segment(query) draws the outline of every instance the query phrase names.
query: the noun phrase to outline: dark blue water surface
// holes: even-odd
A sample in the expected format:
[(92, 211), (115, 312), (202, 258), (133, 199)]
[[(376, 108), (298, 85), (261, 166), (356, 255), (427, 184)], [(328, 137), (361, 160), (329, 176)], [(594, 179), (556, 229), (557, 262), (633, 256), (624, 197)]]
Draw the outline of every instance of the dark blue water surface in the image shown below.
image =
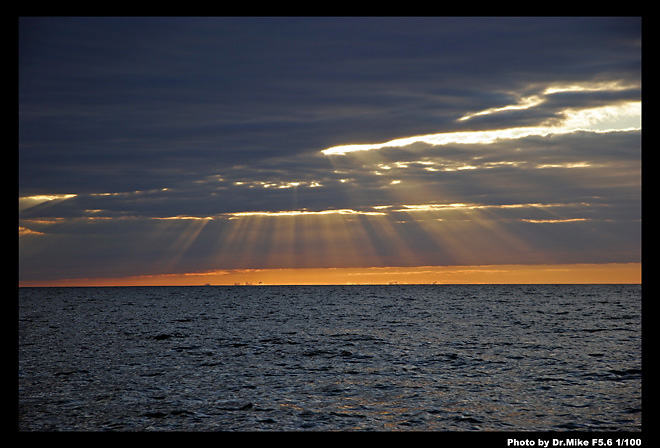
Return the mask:
[(18, 389), (20, 431), (355, 431), (641, 431), (641, 285), (504, 285), (380, 286), (128, 287), (106, 288), (20, 288), (18, 326), (19, 352)]

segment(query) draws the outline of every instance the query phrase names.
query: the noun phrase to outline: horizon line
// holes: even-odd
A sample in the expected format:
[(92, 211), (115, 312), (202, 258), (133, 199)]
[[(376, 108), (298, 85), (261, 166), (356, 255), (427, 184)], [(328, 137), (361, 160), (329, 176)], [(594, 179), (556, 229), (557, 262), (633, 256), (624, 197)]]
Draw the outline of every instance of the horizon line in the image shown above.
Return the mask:
[(642, 283), (628, 283), (624, 282), (606, 283), (588, 283), (583, 283), (403, 283), (395, 284), (373, 283), (349, 283), (343, 284), (339, 283), (317, 284), (310, 283), (292, 284), (249, 284), (245, 285), (241, 284), (233, 285), (228, 284), (196, 285), (189, 284), (183, 285), (164, 284), (144, 285), (40, 285), (17, 286), (19, 289), (58, 288), (245, 288), (292, 287), (335, 287), (392, 286), (436, 286), (440, 287), (445, 286), (584, 286), (588, 285), (599, 286), (615, 286), (619, 285), (636, 286), (642, 286)]
[(523, 284), (642, 284), (642, 262), (628, 263), (594, 263), (477, 265), (356, 267), (227, 269), (202, 272), (164, 274), (103, 278), (73, 278), (49, 280), (26, 280), (17, 282), (19, 287), (77, 287), (126, 286), (332, 286), (355, 285), (466, 285)]

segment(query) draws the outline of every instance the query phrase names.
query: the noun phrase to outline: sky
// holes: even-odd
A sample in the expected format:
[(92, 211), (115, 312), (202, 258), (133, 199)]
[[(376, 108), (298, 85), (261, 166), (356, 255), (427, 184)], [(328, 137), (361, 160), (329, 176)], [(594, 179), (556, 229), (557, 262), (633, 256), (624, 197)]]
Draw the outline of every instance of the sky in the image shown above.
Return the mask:
[(18, 18), (18, 285), (78, 285), (287, 283), (641, 283), (641, 18), (631, 17), (22, 17)]

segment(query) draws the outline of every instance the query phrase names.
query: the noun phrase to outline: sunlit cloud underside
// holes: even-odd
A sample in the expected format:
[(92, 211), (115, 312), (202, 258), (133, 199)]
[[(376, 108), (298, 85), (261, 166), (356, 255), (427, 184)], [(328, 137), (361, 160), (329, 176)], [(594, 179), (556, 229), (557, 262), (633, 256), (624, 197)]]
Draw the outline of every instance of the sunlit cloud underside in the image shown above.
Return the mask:
[[(336, 146), (321, 151), (326, 156), (341, 155), (353, 152), (375, 150), (390, 147), (403, 147), (418, 143), (424, 143), (434, 146), (453, 144), (489, 144), (501, 140), (511, 140), (534, 136), (541, 136), (569, 134), (582, 131), (600, 133), (628, 131), (641, 129), (641, 102), (635, 101), (616, 105), (611, 105), (582, 110), (567, 110), (565, 119), (560, 123), (555, 125), (523, 127), (477, 131), (452, 132), (424, 135), (395, 139), (384, 143), (368, 144), (352, 144)], [(496, 111), (509, 110), (503, 108)], [(471, 117), (462, 117), (466, 119)]]

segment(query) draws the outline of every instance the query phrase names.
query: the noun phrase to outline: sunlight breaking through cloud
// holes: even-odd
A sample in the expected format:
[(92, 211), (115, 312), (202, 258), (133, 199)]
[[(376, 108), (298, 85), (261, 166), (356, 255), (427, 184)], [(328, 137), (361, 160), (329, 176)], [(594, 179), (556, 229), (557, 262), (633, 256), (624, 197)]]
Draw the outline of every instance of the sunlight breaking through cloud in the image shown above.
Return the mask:
[[(401, 138), (382, 143), (372, 144), (356, 144), (335, 146), (321, 151), (325, 156), (342, 155), (357, 151), (365, 151), (391, 147), (404, 147), (416, 143), (424, 143), (435, 146), (451, 144), (490, 144), (500, 140), (507, 140), (518, 139), (533, 136), (542, 136), (567, 134), (583, 131), (599, 133), (630, 131), (641, 129), (641, 102), (637, 100), (584, 109), (570, 108), (562, 110), (563, 119), (559, 124), (474, 131), (462, 131), (423, 135)], [(478, 115), (494, 113), (512, 109), (526, 109), (539, 105), (545, 101), (542, 97), (535, 96), (522, 99), (520, 104), (496, 108), (464, 116), (459, 120), (465, 120)], [(579, 86), (569, 86), (562, 89), (556, 87), (552, 92), (560, 92), (577, 90)]]
[(559, 84), (547, 88), (539, 95), (533, 95), (520, 98), (516, 104), (499, 107), (495, 107), (473, 113), (469, 113), (458, 119), (458, 121), (465, 121), (477, 116), (487, 115), (499, 112), (514, 110), (525, 110), (540, 105), (546, 101), (548, 96), (559, 93), (574, 92), (593, 92), (606, 91), (615, 92), (635, 88), (639, 86), (627, 84), (617, 81), (609, 81), (607, 82), (589, 82), (573, 84)]
[(386, 213), (378, 212), (372, 212), (358, 211), (350, 209), (330, 209), (326, 210), (316, 211), (300, 210), (278, 211), (259, 211), (241, 212), (227, 213), (223, 215), (228, 217), (231, 219), (254, 216), (271, 217), (296, 216), (311, 216), (334, 215), (365, 215), (370, 216), (379, 215), (383, 215)]
[(535, 106), (539, 105), (546, 100), (542, 97), (537, 95), (533, 95), (528, 97), (522, 98), (517, 104), (491, 108), (478, 112), (467, 114), (460, 118), (459, 117), (459, 121), (465, 121), (477, 116), (493, 114), (494, 113), (512, 110), (521, 110), (528, 109)]
[(73, 198), (77, 196), (76, 194), (54, 194), (50, 195), (37, 195), (31, 196), (19, 197), (19, 212), (46, 202), (62, 200)]

